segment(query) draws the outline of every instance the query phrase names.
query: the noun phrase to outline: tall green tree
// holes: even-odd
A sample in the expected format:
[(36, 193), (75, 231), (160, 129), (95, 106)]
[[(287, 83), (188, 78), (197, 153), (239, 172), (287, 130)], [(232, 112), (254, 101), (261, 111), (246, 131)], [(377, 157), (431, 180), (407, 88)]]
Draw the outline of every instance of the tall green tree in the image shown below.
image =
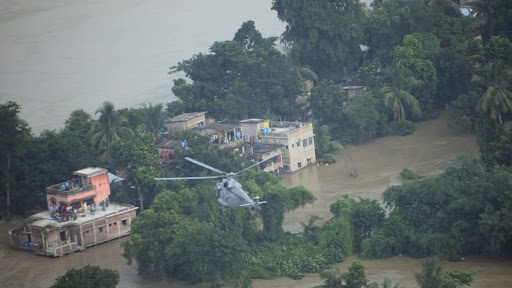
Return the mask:
[(208, 111), (209, 115), (222, 119), (237, 120), (249, 117), (263, 118), (267, 115), (279, 115), (288, 120), (298, 113), (298, 106), (295, 102), (296, 97), (302, 94), (302, 84), (300, 75), (287, 59), (275, 46), (276, 37), (263, 38), (255, 26), (253, 21), (244, 22), (235, 35), (234, 40), (213, 43), (208, 54), (202, 53), (195, 55), (190, 59), (182, 61), (175, 66), (171, 72), (180, 71), (185, 73), (192, 83), (188, 83), (183, 79), (174, 80), (173, 92), (180, 99), (175, 108), (171, 104), (170, 111), (182, 107), (185, 112)]
[(393, 55), (400, 67), (407, 69), (411, 72), (411, 76), (417, 81), (410, 82), (409, 91), (418, 100), (422, 111), (430, 111), (433, 103), (437, 95), (437, 87), (438, 81), (436, 68), (431, 60), (436, 59), (440, 49), (440, 42), (438, 38), (431, 34), (419, 33), (409, 35), (405, 35), (403, 39), (403, 44), (394, 48)]
[(389, 70), (389, 74), (390, 82), (388, 86), (382, 88), (381, 91), (384, 95), (384, 105), (393, 113), (393, 120), (398, 121), (404, 121), (412, 117), (418, 117), (421, 113), (420, 102), (408, 91), (417, 81), (412, 75), (411, 71), (401, 66), (399, 62), (392, 64)]
[(475, 0), (468, 3), (472, 9), (471, 14), (481, 23), (480, 28), (483, 44), (487, 44), (487, 43), (493, 35), (499, 35), (512, 40), (512, 23), (510, 20), (510, 14), (512, 10), (512, 3), (507, 0)]
[(126, 141), (122, 140), (116, 142), (113, 146), (111, 158), (115, 168), (126, 176), (126, 180), (130, 186), (134, 186), (137, 192), (139, 199), (140, 210), (143, 211), (145, 201), (150, 202), (158, 189), (158, 185), (154, 178), (161, 176), (163, 172), (161, 168), (161, 161), (159, 157), (153, 135), (141, 133), (134, 138)]
[(26, 148), (26, 144), (30, 137), (31, 131), (27, 123), (18, 116), (22, 108), (16, 103), (11, 101), (0, 105), (0, 136), (0, 181), (2, 193), (0, 194), (2, 200), (0, 206), (4, 208), (6, 219), (10, 221), (11, 215), (12, 194), (16, 187), (16, 177), (17, 173), (21, 167), (21, 162), (23, 162), (23, 156)]
[(120, 116), (115, 109), (113, 103), (109, 102), (104, 102), (102, 106), (96, 110), (95, 115), (100, 114), (98, 120), (94, 122), (89, 132), (90, 142), (97, 150), (102, 152), (104, 159), (107, 159), (113, 143), (121, 139), (131, 139), (134, 135), (134, 131), (122, 125), (126, 122), (126, 119)]
[(144, 118), (145, 130), (150, 133), (157, 137), (161, 133), (164, 128), (165, 130), (164, 122), (167, 118), (167, 114), (163, 106), (161, 103), (154, 106), (150, 103), (149, 106), (144, 105)]
[(341, 120), (342, 110), (347, 99), (345, 92), (335, 85), (334, 81), (322, 80), (319, 85), (316, 86), (312, 89), (310, 99), (310, 108), (315, 119), (319, 121), (323, 125), (327, 125), (335, 127), (339, 127)]
[(115, 288), (118, 284), (120, 279), (119, 272), (115, 270), (107, 268), (103, 268), (96, 266), (87, 265), (83, 267), (78, 269), (72, 268), (68, 270), (65, 274), (56, 278), (55, 282), (50, 288), (71, 288), (75, 287), (88, 288)]
[(273, 0), (272, 9), (276, 11), (279, 19), (287, 24), (286, 29), (282, 36), (283, 41), (292, 48), (292, 53), (301, 65), (310, 66), (320, 77), (340, 81), (346, 72), (355, 68), (362, 54), (359, 46), (362, 42), (363, 30), (363, 22), (365, 18), (364, 6), (359, 0), (326, 0), (313, 2), (305, 0)]
[(393, 48), (402, 44), (403, 37), (408, 34), (417, 33), (427, 33), (431, 32), (438, 18), (436, 14), (428, 6), (429, 1), (419, 0), (410, 0), (406, 1), (400, 0), (384, 0), (380, 1), (373, 1), (371, 5), (372, 9), (368, 11), (368, 15), (367, 20), (364, 26), (365, 43), (370, 48), (368, 59), (378, 58), (384, 66), (392, 65), (393, 60)]
[(503, 61), (498, 61), (496, 62), (487, 64), (483, 68), (482, 78), (479, 79), (483, 92), (481, 97), (477, 105), (477, 111), (485, 114), (489, 114), (492, 119), (497, 120), (501, 124), (503, 123), (502, 114), (512, 112), (512, 68), (504, 66)]

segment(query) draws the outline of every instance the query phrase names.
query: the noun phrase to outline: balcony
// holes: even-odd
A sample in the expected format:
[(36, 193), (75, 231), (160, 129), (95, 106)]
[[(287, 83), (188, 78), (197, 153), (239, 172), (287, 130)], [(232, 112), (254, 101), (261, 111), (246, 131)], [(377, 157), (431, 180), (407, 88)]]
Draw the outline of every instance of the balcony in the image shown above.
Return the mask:
[(220, 144), (218, 144), (219, 146), (219, 148), (224, 149), (228, 148), (231, 149), (235, 149), (240, 147), (243, 146), (244, 142), (243, 139), (240, 139), (236, 140)]
[(55, 195), (59, 195), (65, 197), (75, 195), (81, 193), (90, 191), (94, 191), (94, 187), (91, 185), (87, 185), (69, 184), (73, 182), (63, 182), (58, 184), (57, 184), (47, 187), (46, 190), (47, 194)]

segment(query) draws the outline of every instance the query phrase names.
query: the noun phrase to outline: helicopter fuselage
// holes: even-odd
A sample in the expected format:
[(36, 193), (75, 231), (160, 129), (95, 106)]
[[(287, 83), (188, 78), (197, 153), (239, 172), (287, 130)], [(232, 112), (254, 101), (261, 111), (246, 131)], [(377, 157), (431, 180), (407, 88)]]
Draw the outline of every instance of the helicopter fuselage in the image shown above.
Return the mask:
[(247, 192), (243, 190), (242, 185), (231, 177), (227, 177), (217, 184), (218, 202), (222, 205), (230, 208), (249, 207), (256, 208), (255, 201), (249, 197)]

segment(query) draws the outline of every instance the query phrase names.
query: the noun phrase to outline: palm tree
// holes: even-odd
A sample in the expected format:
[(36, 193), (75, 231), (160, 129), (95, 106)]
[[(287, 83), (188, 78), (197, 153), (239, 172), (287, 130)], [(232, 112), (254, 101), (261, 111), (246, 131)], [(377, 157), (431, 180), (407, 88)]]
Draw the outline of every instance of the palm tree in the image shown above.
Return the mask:
[(431, 257), (426, 260), (423, 264), (423, 268), (420, 273), (416, 273), (415, 277), (417, 282), (421, 288), (441, 288), (445, 283), (445, 279), (441, 261), (438, 257)]
[(147, 132), (151, 133), (155, 136), (158, 136), (160, 134), (161, 130), (164, 126), (164, 122), (167, 118), (167, 114), (164, 109), (163, 104), (159, 104), (152, 106), (150, 102), (149, 107), (145, 105), (144, 107), (145, 117), (144, 121)]
[(398, 283), (394, 285), (393, 284), (391, 280), (386, 278), (382, 283), (381, 285), (380, 285), (376, 283), (371, 283), (369, 286), (368, 284), (368, 288), (400, 288), (400, 284)]
[(94, 122), (88, 133), (92, 145), (99, 151), (103, 152), (103, 159), (105, 160), (108, 156), (112, 143), (121, 139), (129, 139), (134, 136), (134, 132), (128, 128), (121, 125), (127, 121), (115, 111), (114, 106), (111, 102), (104, 102), (102, 106), (96, 110), (95, 115), (100, 114), (98, 120)]
[(381, 90), (384, 94), (384, 105), (393, 112), (393, 119), (396, 121), (403, 121), (407, 119), (407, 112), (410, 112), (414, 116), (421, 116), (421, 109), (418, 100), (410, 93), (407, 90), (411, 87), (419, 82), (412, 76), (412, 72), (408, 69), (400, 66), (399, 61), (391, 66), (389, 71), (390, 85), (382, 88)]
[(468, 3), (471, 8), (471, 15), (477, 19), (481, 19), (482, 37), (482, 41), (484, 45), (488, 42), (492, 34), (494, 27), (495, 19), (494, 10), (492, 4), (492, 0), (473, 0)]
[(498, 119), (499, 123), (503, 125), (502, 113), (512, 112), (512, 88), (511, 90), (512, 71), (509, 67), (505, 67), (502, 61), (498, 61), (484, 66), (482, 77), (478, 79), (484, 88), (484, 91), (477, 105), (477, 111), (484, 113), (489, 113), (492, 119)]

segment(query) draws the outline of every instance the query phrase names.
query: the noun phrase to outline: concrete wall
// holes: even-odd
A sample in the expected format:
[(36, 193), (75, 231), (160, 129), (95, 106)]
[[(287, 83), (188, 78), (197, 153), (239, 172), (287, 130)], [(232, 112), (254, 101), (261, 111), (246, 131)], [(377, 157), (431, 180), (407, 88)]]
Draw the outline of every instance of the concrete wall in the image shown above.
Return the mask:
[(82, 232), (83, 246), (86, 247), (91, 246), (107, 241), (127, 235), (130, 233), (132, 219), (135, 218), (136, 214), (135, 210), (124, 213), (118, 214), (119, 215), (108, 216), (108, 218), (102, 218), (82, 224)]
[[(284, 145), (282, 149), (283, 153), (283, 160), (284, 170), (288, 172), (293, 172), (312, 164), (316, 163), (315, 146), (313, 129), (313, 125), (310, 123), (306, 123), (301, 128), (297, 128), (286, 133), (270, 133), (267, 135), (260, 134), (260, 137), (264, 143), (276, 143)], [(306, 146), (304, 146), (304, 140), (306, 140)]]
[(110, 184), (108, 181), (108, 174), (106, 173), (104, 174), (91, 177), (91, 181), (94, 188), (96, 192), (96, 195), (94, 199), (97, 206), (102, 201), (106, 200), (106, 199), (110, 194)]

